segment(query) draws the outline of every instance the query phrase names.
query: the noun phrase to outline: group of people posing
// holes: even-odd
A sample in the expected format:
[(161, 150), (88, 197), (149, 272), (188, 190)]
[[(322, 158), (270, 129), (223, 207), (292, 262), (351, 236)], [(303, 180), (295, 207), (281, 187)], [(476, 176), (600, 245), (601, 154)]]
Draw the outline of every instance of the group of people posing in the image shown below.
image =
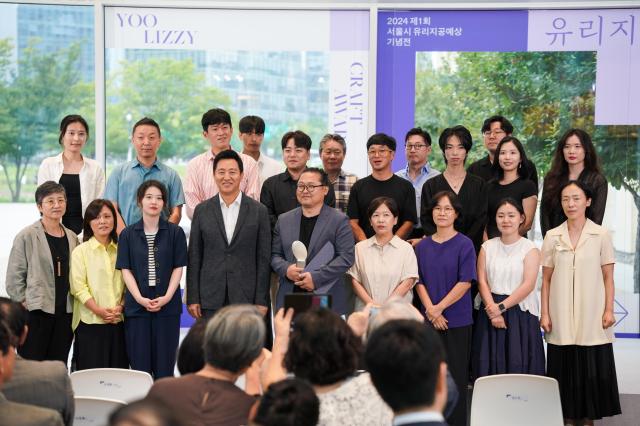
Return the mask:
[[(186, 309), (195, 318), (209, 318), (227, 305), (252, 304), (270, 322), (272, 272), (278, 281), (274, 310), (283, 308), (286, 293), (331, 294), (333, 311), (342, 315), (378, 306), (395, 296), (417, 304), (427, 326), (436, 330), (444, 344), (449, 372), (459, 391), (459, 400), (447, 420), (454, 425), (466, 425), (468, 379), (499, 373), (545, 374), (559, 380), (564, 418), (584, 422), (620, 413), (613, 350), (614, 252), (609, 232), (601, 226), (608, 190), (589, 134), (573, 128), (561, 137), (542, 187), (540, 222), (544, 241), (540, 251), (528, 237), (538, 203), (538, 175), (509, 121), (500, 115), (486, 119), (481, 129), (488, 156), (464, 168), (473, 140), (468, 129), (460, 125), (445, 129), (437, 139), (446, 167), (441, 173), (430, 166), (431, 136), (421, 128), (410, 129), (405, 138), (406, 168), (393, 174), (392, 164), (397, 148), (395, 138), (379, 132), (365, 143), (372, 174), (361, 179), (341, 169), (348, 146), (339, 134), (324, 135), (318, 148), (324, 169), (307, 167), (313, 141), (302, 131), (286, 132), (281, 141), (284, 165), (260, 152), (266, 124), (257, 116), (242, 117), (238, 125), (244, 152), (231, 150), (232, 122), (226, 110), (211, 109), (202, 116), (203, 135), (211, 147), (188, 163), (184, 185), (176, 172), (156, 157), (162, 139), (159, 124), (147, 117), (134, 124), (131, 139), (137, 158), (114, 167), (105, 186), (102, 167), (81, 153), (90, 131), (84, 118), (76, 115), (64, 117), (60, 127), (61, 154), (42, 161), (35, 198), (42, 218), (17, 234), (7, 268), (7, 294), (29, 310), (29, 334), (18, 350), (24, 358), (66, 360), (74, 340), (74, 368), (119, 367), (147, 371), (157, 378), (173, 375), (182, 308), (179, 284), (186, 265)], [(184, 204), (191, 223), (188, 241), (179, 225)], [(307, 259), (297, 258), (291, 245), (298, 240), (307, 248)], [(540, 264), (542, 268), (541, 304), (535, 291)], [(548, 343), (546, 364), (540, 326)]]

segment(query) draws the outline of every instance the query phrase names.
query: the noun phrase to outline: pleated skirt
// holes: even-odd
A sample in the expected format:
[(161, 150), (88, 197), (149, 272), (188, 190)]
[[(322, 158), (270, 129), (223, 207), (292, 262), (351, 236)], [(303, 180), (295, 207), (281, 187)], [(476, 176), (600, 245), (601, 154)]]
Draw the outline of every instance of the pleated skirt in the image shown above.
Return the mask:
[[(524, 374), (545, 375), (545, 358), (542, 337), (538, 318), (527, 311), (522, 311), (519, 306), (515, 306), (502, 313), (507, 329), (494, 328), (484, 309), (484, 304), (482, 304), (478, 313), (473, 336), (472, 367), (472, 380), (483, 376), (499, 374)], [(496, 304), (501, 302), (508, 296), (492, 294)]]
[(612, 343), (594, 346), (562, 345), (547, 344), (547, 376), (555, 378), (559, 384), (563, 415), (567, 419), (588, 419), (595, 420), (621, 413)]

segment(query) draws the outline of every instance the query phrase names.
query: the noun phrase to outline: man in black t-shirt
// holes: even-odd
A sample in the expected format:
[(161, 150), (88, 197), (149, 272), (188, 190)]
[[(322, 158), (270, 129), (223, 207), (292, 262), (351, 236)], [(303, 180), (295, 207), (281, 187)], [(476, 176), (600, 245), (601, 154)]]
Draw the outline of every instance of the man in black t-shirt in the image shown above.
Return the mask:
[[(493, 173), (492, 166), (495, 156), (497, 145), (503, 138), (512, 135), (514, 128), (510, 121), (504, 117), (499, 115), (495, 115), (486, 119), (483, 124), (481, 131), (482, 132), (484, 145), (488, 152), (487, 156), (471, 164), (467, 169), (468, 172), (482, 178), (486, 183), (494, 178)], [(527, 159), (527, 164), (529, 172), (527, 178), (534, 182), (537, 189), (538, 181), (537, 171), (533, 162)]]
[(356, 242), (372, 237), (375, 233), (371, 225), (367, 212), (368, 206), (373, 199), (382, 196), (393, 198), (399, 209), (398, 221), (394, 228), (394, 233), (404, 240), (409, 236), (415, 223), (417, 223), (417, 215), (415, 201), (415, 190), (410, 182), (392, 173), (392, 163), (396, 148), (396, 142), (394, 138), (383, 133), (372, 135), (367, 142), (367, 149), (369, 161), (372, 169), (372, 174), (356, 182), (351, 189), (347, 211)]

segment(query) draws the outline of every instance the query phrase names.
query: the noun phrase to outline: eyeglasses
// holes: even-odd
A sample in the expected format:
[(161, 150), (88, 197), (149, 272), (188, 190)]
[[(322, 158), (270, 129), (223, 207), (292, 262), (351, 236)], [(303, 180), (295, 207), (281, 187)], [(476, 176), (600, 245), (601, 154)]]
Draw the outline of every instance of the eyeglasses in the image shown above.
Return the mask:
[(385, 157), (392, 151), (388, 149), (382, 149), (378, 150), (370, 150), (367, 152), (369, 157), (374, 157), (378, 156), (381, 157)]
[(52, 207), (57, 204), (59, 205), (63, 205), (66, 204), (66, 199), (61, 199), (63, 198), (59, 199), (50, 199), (42, 202), (42, 204), (47, 206), (48, 207)]
[(407, 151), (416, 150), (420, 150), (428, 146), (425, 144), (407, 144), (406, 143), (405, 148)]
[(312, 193), (318, 188), (323, 186), (325, 185), (320, 184), (316, 185), (308, 184), (298, 184), (297, 187), (297, 191), (300, 192), (309, 191), (307, 192)]
[(442, 207), (438, 206), (437, 206), (433, 208), (433, 210), (434, 212), (439, 213), (443, 212), (448, 215), (453, 213), (455, 210), (455, 209), (449, 206)]
[(497, 129), (492, 131), (487, 131), (483, 132), (483, 134), (485, 137), (494, 136), (499, 136), (507, 133), (503, 130), (501, 129)]

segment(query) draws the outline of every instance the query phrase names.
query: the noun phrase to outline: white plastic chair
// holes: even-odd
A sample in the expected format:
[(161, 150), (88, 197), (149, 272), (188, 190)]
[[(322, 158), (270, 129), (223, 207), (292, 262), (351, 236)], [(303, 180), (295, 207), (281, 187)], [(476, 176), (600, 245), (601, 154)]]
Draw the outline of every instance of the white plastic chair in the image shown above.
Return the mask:
[(541, 376), (520, 374), (506, 374), (489, 376), (477, 379), (474, 385), (471, 409), (470, 426), (511, 426), (515, 425), (522, 426), (564, 426), (558, 383), (555, 379)]
[(74, 426), (104, 426), (108, 425), (109, 416), (113, 411), (122, 406), (127, 404), (123, 401), (104, 398), (76, 396), (75, 398), (75, 403)]
[(131, 402), (145, 397), (153, 383), (151, 375), (146, 372), (126, 369), (105, 368), (76, 371), (70, 374), (70, 378), (75, 395), (82, 396), (104, 398), (127, 402)]

